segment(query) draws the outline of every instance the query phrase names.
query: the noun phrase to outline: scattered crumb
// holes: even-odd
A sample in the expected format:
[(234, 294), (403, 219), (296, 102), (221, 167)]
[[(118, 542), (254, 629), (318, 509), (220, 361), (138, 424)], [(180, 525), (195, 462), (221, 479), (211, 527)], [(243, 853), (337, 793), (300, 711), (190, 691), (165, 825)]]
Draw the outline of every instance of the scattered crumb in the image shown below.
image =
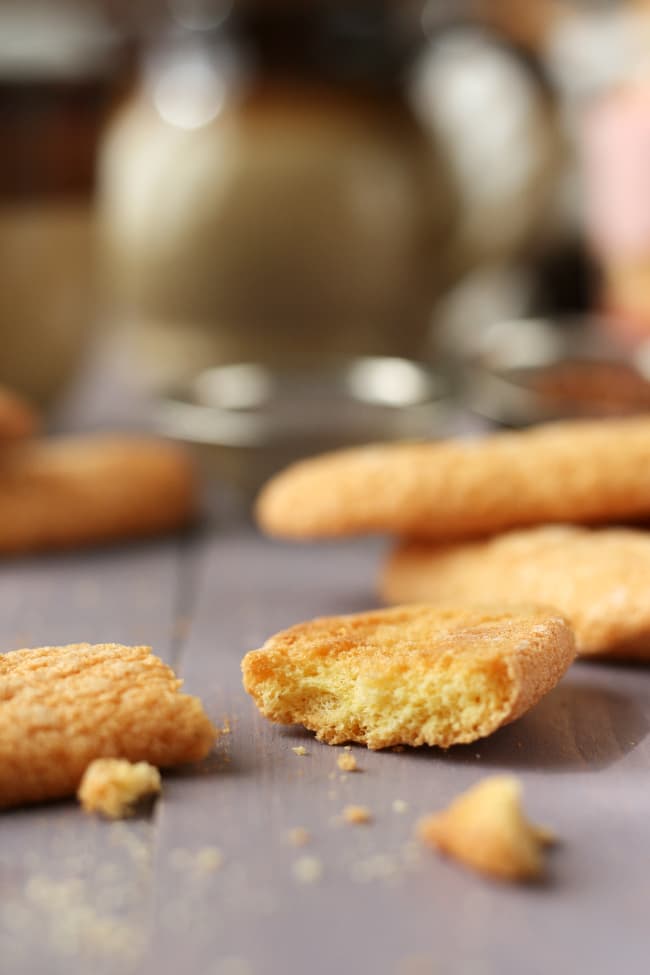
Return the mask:
[(194, 869), (200, 873), (208, 873), (215, 872), (223, 865), (223, 856), (221, 851), (216, 847), (207, 846), (199, 850), (195, 856), (194, 861)]
[(180, 848), (176, 848), (170, 851), (169, 858), (170, 865), (175, 869), (188, 871), (199, 875), (216, 872), (223, 864), (223, 855), (219, 847), (207, 846), (195, 851)]
[(425, 818), (418, 826), (418, 835), (423, 842), (457, 859), (473, 869), (502, 880), (519, 881), (538, 879), (543, 871), (542, 847), (552, 841), (550, 831), (537, 828), (526, 820), (521, 808), (521, 785), (514, 776), (502, 775), (484, 779), (459, 797), (444, 811)]
[(131, 815), (138, 801), (161, 792), (161, 782), (159, 770), (146, 762), (132, 763), (124, 759), (106, 758), (95, 760), (87, 767), (78, 790), (78, 798), (85, 812), (98, 812), (111, 819), (121, 819)]
[(231, 733), (231, 726), (230, 717), (226, 716), (223, 721), (223, 725), (221, 731), (223, 735), (227, 735)]
[(349, 752), (351, 752), (351, 746), (349, 745), (345, 745), (344, 747), (344, 751)]
[(361, 883), (368, 883), (377, 880), (386, 880), (397, 877), (399, 871), (399, 865), (395, 857), (385, 854), (377, 854), (362, 860), (358, 861), (352, 864), (350, 868), (350, 877), (354, 882)]
[(323, 870), (322, 863), (319, 858), (310, 856), (303, 856), (296, 860), (292, 866), (292, 870), (294, 877), (298, 883), (305, 884), (315, 883), (320, 880)]
[(307, 845), (311, 840), (311, 835), (308, 830), (302, 827), (296, 827), (289, 830), (286, 835), (288, 842), (294, 846), (299, 847)]
[(359, 770), (355, 757), (351, 753), (340, 754), (337, 760), (337, 765), (340, 770), (347, 772), (354, 772)]
[(392, 808), (394, 812), (400, 814), (405, 813), (408, 809), (408, 803), (401, 799), (395, 799), (392, 803)]
[(294, 746), (291, 750), (298, 756), (305, 756), (308, 754), (305, 746)]
[(366, 824), (372, 821), (372, 814), (367, 807), (360, 805), (347, 805), (343, 811), (343, 818), (345, 822), (352, 824)]

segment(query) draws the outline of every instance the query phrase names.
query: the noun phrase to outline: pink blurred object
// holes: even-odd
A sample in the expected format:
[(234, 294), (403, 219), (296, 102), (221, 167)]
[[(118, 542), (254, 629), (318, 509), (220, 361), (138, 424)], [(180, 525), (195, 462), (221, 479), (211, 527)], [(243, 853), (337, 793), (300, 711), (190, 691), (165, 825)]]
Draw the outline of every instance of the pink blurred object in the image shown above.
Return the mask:
[(629, 334), (647, 334), (650, 330), (650, 82), (622, 86), (594, 105), (586, 115), (583, 137), (585, 186), (585, 221), (587, 234), (593, 249), (602, 266), (604, 283), (602, 300), (608, 311), (614, 314), (622, 330)]

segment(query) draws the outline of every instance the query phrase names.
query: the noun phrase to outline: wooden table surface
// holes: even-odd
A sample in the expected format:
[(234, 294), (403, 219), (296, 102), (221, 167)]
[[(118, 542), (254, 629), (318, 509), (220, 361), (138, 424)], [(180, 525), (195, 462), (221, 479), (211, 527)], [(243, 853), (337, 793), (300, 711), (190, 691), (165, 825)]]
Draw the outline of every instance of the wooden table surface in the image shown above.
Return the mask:
[[(148, 643), (185, 678), (187, 690), (200, 694), (214, 722), (231, 727), (203, 767), (164, 776), (164, 793), (148, 816), (113, 824), (83, 815), (73, 801), (7, 812), (0, 816), (0, 969), (1, 975), (119, 973), (226, 975), (435, 975), (538, 975), (573, 973), (643, 975), (650, 969), (650, 743), (650, 669), (576, 664), (559, 686), (527, 716), (484, 741), (443, 752), (432, 748), (379, 754), (353, 747), (361, 772), (345, 775), (335, 765), (341, 751), (318, 743), (300, 729), (271, 726), (258, 715), (240, 684), (240, 658), (277, 629), (314, 615), (362, 610), (375, 604), (373, 581), (385, 544), (378, 541), (292, 547), (260, 538), (231, 505), (223, 504), (219, 514), (190, 536), (100, 551), (6, 562), (0, 568), (0, 646), (6, 648), (78, 641)], [(551, 826), (562, 840), (550, 858), (548, 883), (537, 887), (509, 887), (488, 883), (412, 843), (414, 822), (488, 773), (514, 770), (524, 781), (526, 806), (534, 820)], [(369, 826), (341, 825), (338, 816), (348, 803), (367, 804), (375, 817)], [(310, 831), (311, 843), (299, 848), (287, 842), (287, 832), (297, 826)], [(304, 744), (302, 758), (291, 749)]]

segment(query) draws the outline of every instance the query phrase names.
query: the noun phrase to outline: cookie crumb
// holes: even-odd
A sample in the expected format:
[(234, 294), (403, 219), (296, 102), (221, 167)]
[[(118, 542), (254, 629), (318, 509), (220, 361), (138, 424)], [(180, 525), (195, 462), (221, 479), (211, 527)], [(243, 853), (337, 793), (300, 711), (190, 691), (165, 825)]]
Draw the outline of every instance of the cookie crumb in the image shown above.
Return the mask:
[(198, 851), (194, 860), (194, 868), (199, 873), (210, 873), (218, 871), (223, 863), (223, 854), (217, 847), (207, 846)]
[(408, 809), (408, 803), (401, 799), (395, 799), (392, 803), (392, 809), (395, 813), (404, 814)]
[(295, 746), (291, 749), (294, 754), (298, 756), (305, 756), (308, 754), (305, 746)]
[(321, 860), (319, 858), (310, 856), (303, 856), (296, 860), (292, 866), (292, 870), (294, 877), (299, 884), (310, 884), (318, 882), (322, 875), (323, 869)]
[(121, 819), (130, 816), (138, 802), (161, 792), (161, 782), (159, 770), (146, 762), (132, 763), (125, 759), (105, 758), (93, 760), (87, 767), (78, 790), (78, 798), (84, 810), (89, 813), (98, 812), (110, 819)]
[(367, 858), (352, 864), (350, 868), (350, 879), (357, 883), (368, 883), (381, 880), (390, 880), (397, 877), (399, 873), (399, 865), (395, 857), (385, 854), (376, 854)]
[(509, 881), (526, 881), (540, 878), (543, 871), (542, 847), (555, 840), (549, 830), (538, 828), (527, 821), (521, 807), (521, 785), (514, 776), (502, 775), (485, 779), (455, 799), (446, 810), (423, 819), (418, 826), (418, 835), (423, 842), (455, 858), (473, 869), (498, 879)]
[(355, 758), (351, 753), (340, 754), (337, 760), (337, 765), (340, 770), (347, 772), (360, 771)]
[(344, 821), (350, 824), (366, 824), (372, 822), (372, 813), (367, 807), (360, 805), (349, 805), (344, 808), (343, 813), (342, 813)]
[(308, 830), (302, 827), (296, 827), (289, 830), (286, 835), (287, 841), (294, 846), (299, 847), (307, 845), (311, 840), (311, 835)]
[(207, 846), (196, 851), (180, 848), (175, 848), (170, 851), (169, 862), (173, 869), (190, 872), (198, 875), (212, 873), (220, 869), (223, 864), (223, 854), (219, 848), (212, 846)]

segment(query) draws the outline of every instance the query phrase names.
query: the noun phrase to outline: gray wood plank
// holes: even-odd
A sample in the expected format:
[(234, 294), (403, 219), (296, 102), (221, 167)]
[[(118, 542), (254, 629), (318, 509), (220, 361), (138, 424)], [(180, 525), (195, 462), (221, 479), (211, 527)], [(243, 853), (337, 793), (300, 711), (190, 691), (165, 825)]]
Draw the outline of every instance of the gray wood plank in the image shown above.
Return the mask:
[[(7, 975), (136, 971), (147, 943), (152, 878), (150, 865), (156, 825), (148, 818), (112, 825), (83, 815), (72, 801), (0, 813), (0, 972)], [(151, 643), (162, 657), (172, 659), (178, 639), (180, 575), (187, 560), (188, 543), (171, 540), (145, 545), (3, 562), (0, 566), (0, 645), (3, 649), (80, 641), (99, 642)]]
[[(145, 971), (170, 974), (178, 970), (245, 975), (329, 975), (332, 971), (420, 975), (458, 972), (477, 975), (589, 971), (593, 975), (645, 973), (650, 942), (646, 913), (650, 856), (648, 768), (650, 764), (650, 673), (641, 669), (581, 664), (528, 716), (483, 742), (444, 753), (433, 749), (380, 753), (353, 748), (362, 772), (344, 777), (335, 766), (339, 750), (318, 743), (301, 730), (272, 727), (259, 716), (240, 685), (240, 657), (280, 627), (317, 614), (360, 610), (371, 606), (380, 542), (294, 547), (267, 542), (251, 534), (222, 532), (205, 543), (191, 628), (180, 663), (189, 689), (201, 693), (216, 720), (228, 714), (232, 728), (201, 775), (169, 777), (158, 814), (152, 937)], [(484, 774), (512, 768), (525, 780), (526, 803), (534, 818), (555, 828), (563, 843), (552, 855), (549, 883), (539, 888), (510, 888), (490, 884), (412, 845), (412, 828), (419, 815), (441, 806)], [(376, 818), (370, 826), (343, 826), (336, 820), (345, 803), (367, 804)], [(308, 885), (295, 878), (296, 860), (316, 857), (323, 874)], [(285, 843), (287, 830), (298, 825), (312, 832), (312, 842), (299, 850)], [(201, 850), (219, 849), (224, 859), (219, 870), (200, 870)], [(290, 749), (302, 743), (309, 754), (299, 758)], [(407, 804), (405, 813), (394, 810), (395, 799)]]

